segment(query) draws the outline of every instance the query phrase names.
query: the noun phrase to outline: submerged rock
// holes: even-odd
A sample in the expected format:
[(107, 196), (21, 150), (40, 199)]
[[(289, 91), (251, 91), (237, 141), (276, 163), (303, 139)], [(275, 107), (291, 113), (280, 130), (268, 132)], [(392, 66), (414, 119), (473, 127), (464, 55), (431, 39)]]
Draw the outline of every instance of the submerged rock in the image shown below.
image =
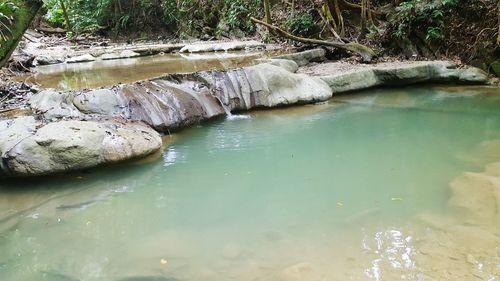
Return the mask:
[(109, 121), (100, 123), (88, 121), (63, 121), (51, 123), (44, 125), (30, 117), (26, 117), (0, 123), (3, 128), (0, 132), (0, 146), (2, 158), (2, 169), (6, 174), (26, 176), (41, 175), (93, 167), (107, 163), (113, 163), (129, 159), (137, 158), (151, 154), (161, 148), (162, 143), (160, 135), (149, 127), (136, 123), (120, 123)]
[[(492, 176), (481, 173), (471, 173), (469, 172), (462, 175), (454, 180), (450, 185), (452, 192), (452, 197), (450, 200), (450, 205), (454, 207), (459, 208), (463, 211), (465, 218), (469, 220), (471, 224), (484, 223), (491, 224), (493, 221), (500, 225), (500, 211), (498, 206), (500, 206), (500, 177)], [(490, 174), (492, 168), (490, 165)]]

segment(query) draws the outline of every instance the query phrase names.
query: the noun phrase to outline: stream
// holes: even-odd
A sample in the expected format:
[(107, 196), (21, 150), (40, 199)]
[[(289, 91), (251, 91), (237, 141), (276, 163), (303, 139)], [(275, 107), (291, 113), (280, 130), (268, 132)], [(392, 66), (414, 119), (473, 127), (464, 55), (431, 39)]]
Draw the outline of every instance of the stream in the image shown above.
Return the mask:
[[(491, 220), (466, 222), (462, 212), (450, 204), (451, 197), (450, 182), (462, 183), (460, 176), (469, 171), (483, 176), (485, 166), (500, 160), (500, 93), (497, 88), (475, 87), (414, 86), (406, 88), (376, 89), (356, 94), (337, 96), (327, 103), (280, 109), (249, 112), (236, 117), (216, 119), (164, 137), (165, 148), (161, 153), (137, 162), (54, 177), (0, 182), (0, 280), (112, 280), (121, 281), (144, 280), (290, 280), (474, 280), (498, 280), (500, 273), (499, 215)], [(489, 211), (483, 200), (467, 211)], [(497, 166), (489, 166), (490, 173), (500, 172)], [(476, 186), (470, 185), (468, 190), (474, 194)]]
[(201, 53), (173, 53), (114, 60), (104, 60), (82, 63), (65, 63), (36, 67), (34, 74), (18, 77), (19, 80), (38, 84), (44, 88), (54, 88), (60, 90), (78, 90), (112, 86), (119, 83), (131, 83), (161, 76), (167, 74), (190, 73), (207, 70), (219, 70), (237, 68), (257, 64), (259, 60), (273, 57), (288, 52), (284, 50), (270, 50), (268, 51), (244, 51)]

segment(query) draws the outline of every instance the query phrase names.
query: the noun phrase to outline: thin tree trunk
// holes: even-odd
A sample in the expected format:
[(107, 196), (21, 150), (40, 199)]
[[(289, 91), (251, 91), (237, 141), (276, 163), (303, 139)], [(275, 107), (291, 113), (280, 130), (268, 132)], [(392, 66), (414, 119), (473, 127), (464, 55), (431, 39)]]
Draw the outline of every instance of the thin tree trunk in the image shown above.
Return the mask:
[(271, 24), (272, 24), (271, 10), (270, 5), (270, 0), (264, 0), (265, 19), (266, 23)]
[(25, 32), (38, 12), (42, 5), (42, 0), (33, 0), (29, 1), (25, 0), (26, 1), (18, 1), (20, 5), (24, 6), (26, 8), (26, 12), (25, 17), (21, 17), (23, 20), (14, 19), (13, 25), (10, 27), (11, 33), (8, 40), (0, 42), (0, 67), (3, 67), (10, 57)]
[(73, 31), (72, 25), (70, 21), (68, 12), (63, 0), (59, 0), (60, 5), (63, 11), (64, 19), (65, 19), (66, 27), (68, 31)]
[(279, 28), (279, 27), (268, 24), (253, 17), (250, 18), (255, 23), (263, 25), (277, 34), (285, 38), (295, 41), (303, 43), (319, 45), (327, 46), (341, 49), (354, 52), (362, 56), (363, 60), (366, 62), (370, 62), (373, 58), (375, 56), (375, 52), (370, 48), (360, 44), (352, 42), (348, 43), (335, 42), (313, 39), (306, 38), (295, 36)]
[(497, 41), (497, 45), (500, 46), (500, 0), (498, 0), (498, 32)]

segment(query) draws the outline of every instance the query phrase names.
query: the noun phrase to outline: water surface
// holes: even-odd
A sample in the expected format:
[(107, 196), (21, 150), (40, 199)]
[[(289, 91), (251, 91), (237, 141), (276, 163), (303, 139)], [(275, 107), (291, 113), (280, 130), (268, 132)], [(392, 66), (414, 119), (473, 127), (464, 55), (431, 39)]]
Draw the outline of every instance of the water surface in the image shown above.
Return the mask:
[[(459, 217), (447, 206), (450, 196), (449, 182), (467, 171), (481, 172), (486, 164), (500, 160), (499, 145), (494, 145), (500, 138), (500, 90), (489, 88), (469, 88), (418, 87), (405, 89), (373, 90), (357, 95), (340, 96), (325, 104), (247, 113), (248, 118), (217, 119), (165, 138), (167, 145), (162, 154), (138, 163), (51, 178), (0, 182), (0, 280), (337, 280), (431, 280), (470, 280), (467, 276), (484, 276), (485, 280), (493, 280), (500, 267), (500, 246), (493, 244), (469, 245), (454, 245), (455, 237), (462, 237), (458, 230), (433, 230), (419, 218), (425, 213), (435, 220)], [(477, 228), (476, 239), (499, 228), (494, 222)], [(441, 244), (443, 256), (431, 255), (433, 243)], [(478, 260), (478, 264), (471, 263), (469, 254)]]
[(271, 51), (247, 51), (186, 54), (182, 53), (148, 56), (124, 59), (106, 60), (102, 60), (93, 62), (75, 63), (66, 63), (35, 67), (33, 75), (22, 77), (18, 79), (38, 84), (45, 88), (54, 88), (60, 90), (67, 90), (90, 89), (101, 87), (108, 87), (120, 83), (129, 83), (154, 78), (163, 75), (173, 73), (191, 73), (206, 70), (221, 70), (235, 68), (252, 65), (258, 63), (258, 59), (268, 58), (283, 53), (283, 50), (275, 50)]

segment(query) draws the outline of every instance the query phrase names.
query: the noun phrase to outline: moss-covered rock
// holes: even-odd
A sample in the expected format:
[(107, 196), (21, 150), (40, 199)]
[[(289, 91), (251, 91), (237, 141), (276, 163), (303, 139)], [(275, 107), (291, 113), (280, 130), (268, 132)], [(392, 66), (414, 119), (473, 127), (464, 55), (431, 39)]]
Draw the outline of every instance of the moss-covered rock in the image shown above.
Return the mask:
[(8, 25), (9, 31), (4, 27), (4, 32), (7, 36), (6, 35), (7, 39), (5, 40), (0, 39), (0, 68), (5, 64), (16, 47), (19, 41), (30, 24), (34, 17), (42, 6), (42, 1), (36, 0), (16, 0), (14, 1), (16, 8), (13, 15), (8, 15), (13, 17), (12, 23)]

